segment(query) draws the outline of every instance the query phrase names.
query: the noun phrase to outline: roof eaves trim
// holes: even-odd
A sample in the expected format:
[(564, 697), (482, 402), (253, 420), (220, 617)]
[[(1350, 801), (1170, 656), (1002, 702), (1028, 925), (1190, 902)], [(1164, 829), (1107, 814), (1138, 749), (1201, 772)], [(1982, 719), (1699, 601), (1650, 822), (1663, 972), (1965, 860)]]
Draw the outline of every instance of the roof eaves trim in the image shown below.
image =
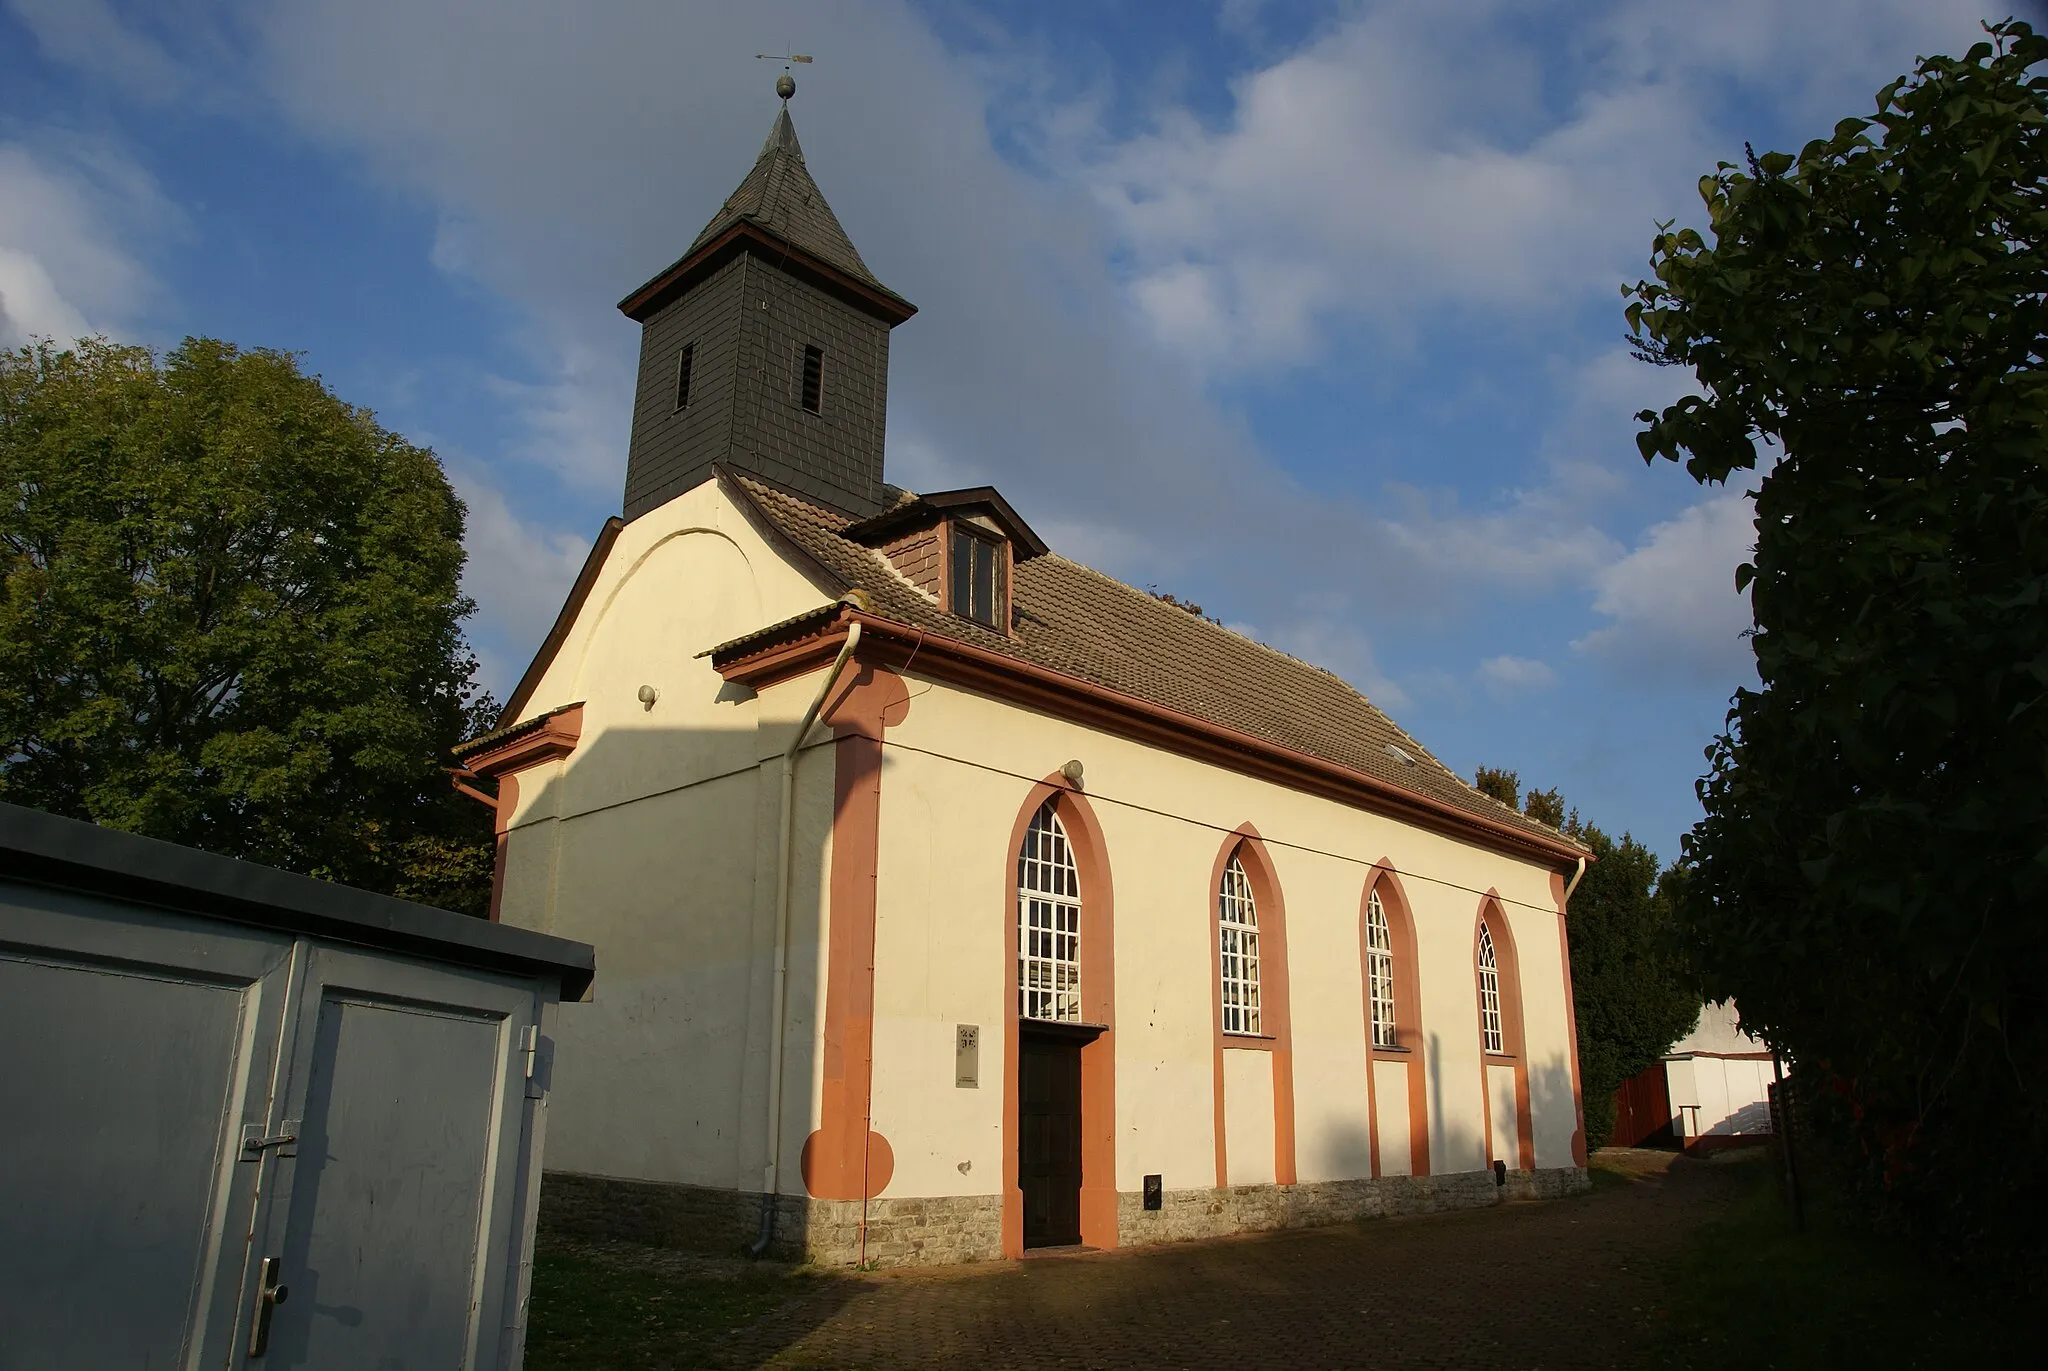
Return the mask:
[(741, 218), (700, 248), (686, 255), (622, 299), (617, 308), (636, 322), (642, 322), (694, 282), (740, 252), (749, 251), (765, 258), (894, 326), (917, 314), (916, 306), (887, 288), (860, 279), (750, 218)]
[(1556, 838), (1495, 820), (1369, 774), (1065, 673), (841, 605), (815, 610), (816, 622), (786, 621), (770, 641), (766, 630), (715, 648), (712, 663), (726, 679), (755, 687), (807, 672), (835, 651), (847, 625), (859, 621), (866, 631), (858, 656), (900, 670), (914, 654), (923, 674), (1245, 773), (1560, 868), (1572, 867), (1591, 850), (1559, 833)]
[(455, 746), (450, 752), (472, 772), (484, 775), (498, 775), (570, 753), (580, 738), (584, 702), (578, 701), (548, 711), (520, 723), (484, 734)]
[(9, 881), (91, 894), (213, 919), (404, 952), (449, 962), (559, 977), (564, 1000), (580, 999), (592, 982), (596, 955), (589, 945), (68, 818), (0, 802), (0, 866)]

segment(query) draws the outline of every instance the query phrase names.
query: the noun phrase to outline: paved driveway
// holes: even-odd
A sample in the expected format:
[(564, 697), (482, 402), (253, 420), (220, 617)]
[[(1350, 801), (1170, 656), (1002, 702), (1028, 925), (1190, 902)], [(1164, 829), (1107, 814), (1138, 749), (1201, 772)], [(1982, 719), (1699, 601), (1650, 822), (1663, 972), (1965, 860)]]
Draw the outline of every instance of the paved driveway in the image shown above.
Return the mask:
[(713, 1364), (749, 1368), (1067, 1368), (1634, 1367), (1644, 1364), (1632, 1351), (1657, 1320), (1659, 1266), (1700, 1222), (1723, 1209), (1737, 1188), (1726, 1166), (1680, 1160), (1669, 1172), (1574, 1199), (1103, 1254), (1042, 1258), (1020, 1263), (797, 1282), (791, 1301), (731, 1337)]

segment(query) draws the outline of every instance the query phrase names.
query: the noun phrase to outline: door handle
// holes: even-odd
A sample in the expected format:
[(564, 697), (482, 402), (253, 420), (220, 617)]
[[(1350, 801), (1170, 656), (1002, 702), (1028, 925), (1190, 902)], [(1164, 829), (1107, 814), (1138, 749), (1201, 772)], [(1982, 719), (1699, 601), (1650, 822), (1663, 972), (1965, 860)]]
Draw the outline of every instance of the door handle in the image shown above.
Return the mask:
[(279, 1258), (266, 1256), (260, 1262), (257, 1298), (248, 1353), (251, 1358), (265, 1355), (275, 1307), (288, 1299), (289, 1287), (277, 1281), (282, 1266)]

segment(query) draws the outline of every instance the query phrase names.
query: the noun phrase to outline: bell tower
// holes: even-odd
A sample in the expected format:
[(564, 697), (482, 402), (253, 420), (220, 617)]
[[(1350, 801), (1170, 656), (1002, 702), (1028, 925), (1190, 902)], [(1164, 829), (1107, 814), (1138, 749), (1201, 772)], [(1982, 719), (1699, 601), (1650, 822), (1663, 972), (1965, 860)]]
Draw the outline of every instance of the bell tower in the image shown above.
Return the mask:
[(795, 84), (786, 72), (776, 82), (783, 104), (753, 168), (679, 260), (629, 295), (618, 307), (643, 330), (623, 511), (629, 521), (704, 482), (717, 462), (756, 475), (859, 518), (883, 509), (882, 472), (890, 331), (916, 308), (879, 282), (861, 260), (807, 169), (787, 105)]

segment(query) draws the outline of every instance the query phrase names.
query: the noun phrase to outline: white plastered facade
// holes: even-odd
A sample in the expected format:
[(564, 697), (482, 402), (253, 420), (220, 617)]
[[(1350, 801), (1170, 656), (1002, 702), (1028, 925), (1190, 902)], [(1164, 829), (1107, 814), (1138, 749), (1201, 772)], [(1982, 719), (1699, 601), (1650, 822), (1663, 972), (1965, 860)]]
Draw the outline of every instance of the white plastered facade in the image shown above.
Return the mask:
[[(1274, 1186), (1271, 1052), (1224, 1051), (1225, 1107), (1217, 1109), (1211, 875), (1228, 835), (1249, 822), (1261, 836), (1285, 905), (1296, 1182), (1367, 1181), (1377, 1127), (1384, 1177), (1411, 1171), (1404, 1075), (1380, 1061), (1382, 1121), (1370, 1112), (1360, 923), (1363, 892), (1376, 862), (1396, 872), (1414, 925), (1430, 1175), (1484, 1172), (1517, 1126), (1489, 1120), (1473, 957), (1481, 901), (1492, 891), (1514, 944), (1535, 1169), (1578, 1173), (1576, 1071), (1556, 868), (919, 675), (914, 659), (901, 674), (910, 706), (884, 733), (875, 874), (871, 1125), (893, 1150), (893, 1172), (874, 1200), (999, 1197), (1004, 1175), (1004, 1045), (1017, 940), (1012, 835), (1038, 781), (1075, 759), (1103, 840), (1114, 904), (1115, 1190), (1133, 1196), (1155, 1174), (1171, 1192), (1216, 1186), (1216, 1119), (1226, 1121), (1230, 1185)], [(821, 682), (822, 667), (755, 692), (725, 683), (705, 654), (712, 647), (831, 601), (836, 591), (785, 547), (716, 479), (625, 525), (520, 716), (526, 720), (581, 701), (583, 727), (570, 755), (520, 771), (505, 844), (501, 918), (596, 945), (602, 970), (593, 1000), (561, 1011), (548, 1160), (560, 1172), (759, 1194), (764, 1182), (776, 894), (777, 762)], [(832, 734), (820, 726), (800, 756), (796, 778), (779, 1190), (804, 1196), (797, 1158), (820, 1119), (834, 786)], [(979, 1084), (956, 1083), (956, 1029), (981, 1027)]]

